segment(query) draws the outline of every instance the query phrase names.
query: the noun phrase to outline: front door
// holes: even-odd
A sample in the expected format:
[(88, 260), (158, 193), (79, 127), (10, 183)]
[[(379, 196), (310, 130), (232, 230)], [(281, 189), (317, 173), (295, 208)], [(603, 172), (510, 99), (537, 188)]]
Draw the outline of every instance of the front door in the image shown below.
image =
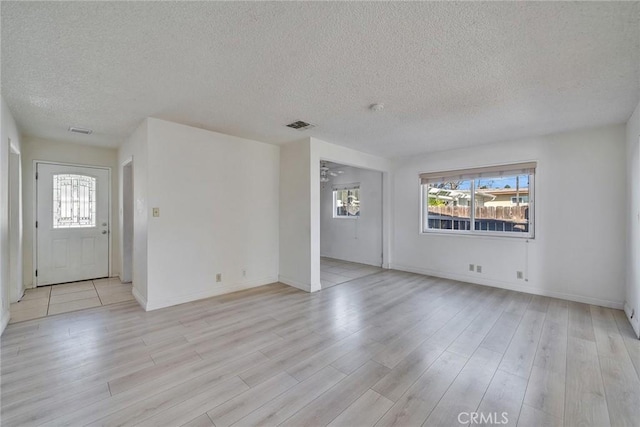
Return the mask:
[(39, 286), (98, 278), (107, 277), (109, 273), (109, 191), (110, 170), (101, 168), (71, 166), (43, 163), (36, 163), (37, 179), (36, 233), (37, 237), (36, 268), (36, 285)]

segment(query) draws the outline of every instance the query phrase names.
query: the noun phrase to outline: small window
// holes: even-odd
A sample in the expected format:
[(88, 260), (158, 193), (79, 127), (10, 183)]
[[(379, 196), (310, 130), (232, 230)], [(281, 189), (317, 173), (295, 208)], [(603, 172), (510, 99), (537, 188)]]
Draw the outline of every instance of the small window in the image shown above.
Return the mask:
[(524, 196), (520, 197), (512, 197), (511, 200), (511, 204), (528, 204), (528, 196)]
[(454, 171), (420, 174), (423, 204), (422, 227), (423, 232), (440, 231), (464, 233), (487, 234), (533, 238), (533, 204), (535, 163), (522, 164)]
[(89, 176), (70, 174), (55, 174), (53, 177), (53, 228), (75, 228), (96, 227), (96, 178)]
[(333, 195), (334, 203), (333, 202), (334, 210), (333, 218), (357, 218), (360, 214), (360, 208), (359, 185), (353, 185), (348, 187), (334, 187)]

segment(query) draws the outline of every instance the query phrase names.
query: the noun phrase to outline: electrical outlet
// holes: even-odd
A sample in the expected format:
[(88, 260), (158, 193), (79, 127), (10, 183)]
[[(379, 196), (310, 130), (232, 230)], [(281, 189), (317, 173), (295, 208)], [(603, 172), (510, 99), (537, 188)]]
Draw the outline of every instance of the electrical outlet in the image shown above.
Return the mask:
[(475, 271), (475, 265), (473, 264), (469, 264), (469, 271), (473, 271), (471, 272)]
[(524, 275), (523, 277), (523, 272), (521, 271), (517, 271), (517, 279), (523, 279)]
[(156, 207), (152, 209), (153, 218), (154, 217), (159, 217), (160, 215), (160, 211), (158, 207)]
[(222, 275), (221, 273), (217, 273), (216, 276), (216, 282), (222, 282)]
[(482, 273), (482, 266), (478, 265), (476, 267), (476, 272), (478, 273)]

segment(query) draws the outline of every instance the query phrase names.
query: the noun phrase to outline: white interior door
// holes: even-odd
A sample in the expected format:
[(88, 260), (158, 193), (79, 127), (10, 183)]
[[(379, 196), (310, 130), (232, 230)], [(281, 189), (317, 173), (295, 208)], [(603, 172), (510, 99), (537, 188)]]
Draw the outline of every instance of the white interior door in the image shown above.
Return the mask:
[(110, 171), (106, 169), (38, 163), (37, 172), (36, 234), (37, 238), (36, 267), (36, 282), (38, 286), (107, 277), (109, 266), (109, 189)]

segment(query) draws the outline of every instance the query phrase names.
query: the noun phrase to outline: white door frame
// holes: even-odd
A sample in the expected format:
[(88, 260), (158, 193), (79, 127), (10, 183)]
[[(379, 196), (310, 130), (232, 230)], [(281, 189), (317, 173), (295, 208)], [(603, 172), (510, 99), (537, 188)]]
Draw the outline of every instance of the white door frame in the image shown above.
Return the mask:
[(32, 278), (33, 288), (37, 288), (37, 282), (36, 271), (38, 266), (37, 259), (38, 247), (37, 230), (35, 225), (38, 215), (38, 205), (37, 201), (38, 197), (36, 176), (38, 164), (44, 164), (66, 166), (89, 168), (106, 170), (108, 174), (108, 216), (109, 220), (108, 249), (108, 275), (112, 278), (112, 232), (113, 228), (112, 217), (112, 208), (111, 167), (60, 162), (41, 160), (33, 160), (33, 171), (32, 182), (34, 190), (33, 193), (33, 223), (30, 225), (33, 230), (33, 235), (32, 266), (33, 264)]
[[(23, 239), (22, 172), (21, 162), (22, 158), (20, 151), (13, 143), (10, 137), (8, 138), (9, 148), (9, 178), (8, 182), (9, 186), (8, 198), (9, 214), (9, 252), (8, 254), (10, 263), (9, 268), (9, 301), (12, 303), (16, 302), (22, 297), (24, 292), (23, 275)], [(12, 215), (15, 211), (16, 215)], [(14, 246), (16, 250), (14, 253)]]
[[(134, 227), (135, 205), (133, 173), (133, 168), (135, 168), (134, 160), (133, 156), (130, 156), (120, 164), (119, 174), (120, 178), (119, 186), (120, 190), (119, 199), (120, 214), (118, 227), (120, 240), (120, 261), (121, 265), (120, 272), (120, 279), (125, 283), (129, 283), (133, 281), (134, 259)], [(125, 185), (124, 172), (126, 167), (130, 167), (132, 174), (128, 183), (130, 187), (129, 189), (132, 200), (131, 213), (131, 248), (130, 253), (126, 253), (124, 248), (125, 244), (125, 236), (124, 227), (125, 223), (124, 216), (125, 215), (124, 208), (124, 198), (126, 190)], [(129, 276), (125, 276), (125, 259), (128, 255), (130, 267)]]

